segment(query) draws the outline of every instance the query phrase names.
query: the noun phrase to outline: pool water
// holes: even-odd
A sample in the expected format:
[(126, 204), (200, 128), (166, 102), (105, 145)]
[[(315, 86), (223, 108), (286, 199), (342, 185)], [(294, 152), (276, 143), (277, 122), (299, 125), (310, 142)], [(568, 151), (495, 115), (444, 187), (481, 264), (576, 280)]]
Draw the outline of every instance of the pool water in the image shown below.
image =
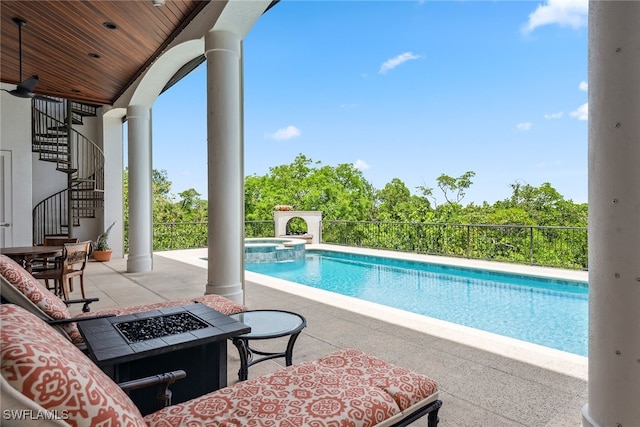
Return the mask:
[(307, 250), (306, 258), (294, 261), (277, 263), (245, 264), (247, 270), (360, 299), (530, 342), (587, 357), (588, 328), (587, 303), (587, 283), (494, 272), (485, 270), (448, 266), (378, 257), (340, 253), (331, 251)]

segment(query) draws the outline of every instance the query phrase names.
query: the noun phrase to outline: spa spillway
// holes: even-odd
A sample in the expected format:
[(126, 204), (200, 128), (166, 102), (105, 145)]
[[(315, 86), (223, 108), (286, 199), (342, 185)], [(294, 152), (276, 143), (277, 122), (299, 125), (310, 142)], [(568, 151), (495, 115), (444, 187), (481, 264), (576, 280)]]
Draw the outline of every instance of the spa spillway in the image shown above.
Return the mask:
[(305, 257), (305, 247), (306, 241), (302, 239), (290, 238), (245, 238), (245, 263), (265, 263), (291, 261)]

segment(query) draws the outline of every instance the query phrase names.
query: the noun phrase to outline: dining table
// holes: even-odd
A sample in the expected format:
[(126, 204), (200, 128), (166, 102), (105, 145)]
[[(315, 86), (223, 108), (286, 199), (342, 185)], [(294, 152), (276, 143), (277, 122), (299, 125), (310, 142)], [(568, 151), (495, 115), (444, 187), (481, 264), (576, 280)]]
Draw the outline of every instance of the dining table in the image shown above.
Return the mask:
[(24, 246), (0, 248), (0, 253), (1, 253), (13, 259), (20, 264), (30, 273), (32, 273), (32, 260), (37, 259), (55, 257), (61, 255), (63, 251), (63, 246), (48, 246), (37, 245), (33, 246)]

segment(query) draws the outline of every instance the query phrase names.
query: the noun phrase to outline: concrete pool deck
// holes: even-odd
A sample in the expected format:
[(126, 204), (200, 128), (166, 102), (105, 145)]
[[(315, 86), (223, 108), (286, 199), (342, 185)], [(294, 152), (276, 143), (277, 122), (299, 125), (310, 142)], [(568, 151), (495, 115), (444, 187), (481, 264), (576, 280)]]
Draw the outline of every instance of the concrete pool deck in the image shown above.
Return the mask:
[[(337, 348), (355, 347), (428, 375), (438, 380), (444, 405), (440, 413), (441, 426), (520, 426), (577, 427), (581, 425), (581, 408), (587, 401), (587, 358), (511, 339), (315, 289), (246, 271), (246, 304), (252, 309), (269, 308), (295, 311), (307, 317), (308, 325), (299, 338), (294, 351), (294, 363), (317, 358)], [(147, 273), (126, 273), (126, 259), (115, 259), (107, 263), (90, 262), (85, 275), (87, 295), (100, 297), (100, 302), (92, 304), (93, 310), (196, 296), (204, 292), (207, 275), (206, 249), (154, 253), (154, 271)], [(459, 265), (585, 281), (588, 273), (497, 263), (340, 247), (341, 251), (352, 251)], [(277, 359), (250, 368), (250, 377), (278, 369), (284, 361)], [(235, 382), (239, 362), (235, 347), (229, 346), (229, 383)], [(266, 349), (283, 346), (280, 340), (265, 342)], [(313, 248), (330, 249), (336, 246), (312, 245)], [(425, 419), (413, 425), (426, 426)]]

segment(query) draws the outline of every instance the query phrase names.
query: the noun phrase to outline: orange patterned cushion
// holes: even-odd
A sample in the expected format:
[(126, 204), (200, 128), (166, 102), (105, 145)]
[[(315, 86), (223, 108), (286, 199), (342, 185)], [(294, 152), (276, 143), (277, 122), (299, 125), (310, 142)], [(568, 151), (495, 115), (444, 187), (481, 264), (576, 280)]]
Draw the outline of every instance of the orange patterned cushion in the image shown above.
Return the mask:
[(186, 299), (181, 300), (165, 301), (156, 303), (146, 304), (130, 307), (107, 309), (94, 312), (87, 312), (76, 315), (77, 318), (89, 316), (111, 315), (120, 316), (145, 312), (165, 308), (175, 307), (185, 305), (193, 304), (193, 301)]
[[(67, 319), (72, 317), (68, 308), (62, 301), (62, 300), (52, 293), (42, 284), (16, 262), (5, 255), (0, 254), (0, 274), (11, 284), (15, 287), (35, 305), (53, 319)], [(61, 325), (74, 343), (79, 344), (83, 342), (81, 335), (75, 323)]]
[(65, 418), (67, 423), (75, 427), (107, 426), (146, 427), (141, 414), (126, 394), (78, 349), (61, 335), (53, 332), (51, 327), (22, 308), (14, 305), (4, 304), (0, 307), (0, 317), (2, 324), (0, 335), (1, 374), (10, 385), (29, 399), (36, 402), (44, 408)]
[(354, 349), (347, 349), (325, 356), (320, 362), (331, 368), (340, 375), (354, 376), (369, 385), (381, 388), (391, 396), (402, 411), (406, 415), (435, 400), (438, 389), (437, 383), (432, 379), (406, 368), (396, 366), (383, 360)]
[(217, 311), (226, 315), (230, 315), (240, 313), (248, 310), (248, 307), (241, 304), (236, 303), (229, 299), (220, 295), (213, 294), (209, 294), (194, 299), (193, 301), (202, 303)]
[(415, 409), (435, 400), (438, 388), (434, 381), (424, 376), (353, 349), (339, 350), (317, 361), (302, 363), (216, 391), (184, 403), (162, 409), (143, 418), (126, 394), (100, 370), (80, 351), (59, 334), (51, 333), (51, 327), (20, 307), (4, 303), (0, 308), (0, 353), (2, 378), (12, 387), (29, 399), (53, 413), (62, 415), (70, 425), (81, 427), (96, 425), (138, 427), (222, 426), (226, 427), (261, 426), (288, 427), (300, 426), (329, 427), (364, 427), (391, 423), (405, 417)]
[(202, 426), (274, 426), (287, 427), (312, 425), (316, 427), (342, 426), (357, 427), (372, 426), (404, 416), (435, 399), (438, 387), (433, 380), (404, 368), (400, 368), (357, 350), (347, 349), (335, 352), (317, 361), (302, 363), (225, 388), (187, 402), (166, 408), (146, 416), (145, 421), (152, 427), (175, 427), (187, 425)]
[(236, 303), (224, 297), (217, 295), (207, 295), (193, 299), (186, 299), (167, 301), (130, 307), (103, 310), (95, 312), (79, 313), (76, 317), (94, 316), (99, 315), (112, 314), (118, 316), (140, 313), (165, 308), (169, 308), (193, 304), (195, 302), (199, 302), (206, 305), (215, 310), (228, 315), (248, 310), (247, 307)]
[[(6, 255), (0, 254), (0, 272), (6, 279), (45, 313), (53, 319), (67, 319), (72, 317), (68, 307), (55, 295), (17, 263)], [(200, 302), (224, 314), (228, 315), (246, 311), (248, 307), (236, 303), (220, 295), (205, 295), (194, 299), (186, 299), (162, 302), (137, 306), (104, 310), (96, 312), (82, 313), (75, 317), (81, 317), (111, 314), (119, 316), (144, 312), (162, 308), (166, 308), (192, 304), (194, 302)], [(75, 323), (61, 325), (73, 343), (77, 345), (83, 345), (84, 341)]]

